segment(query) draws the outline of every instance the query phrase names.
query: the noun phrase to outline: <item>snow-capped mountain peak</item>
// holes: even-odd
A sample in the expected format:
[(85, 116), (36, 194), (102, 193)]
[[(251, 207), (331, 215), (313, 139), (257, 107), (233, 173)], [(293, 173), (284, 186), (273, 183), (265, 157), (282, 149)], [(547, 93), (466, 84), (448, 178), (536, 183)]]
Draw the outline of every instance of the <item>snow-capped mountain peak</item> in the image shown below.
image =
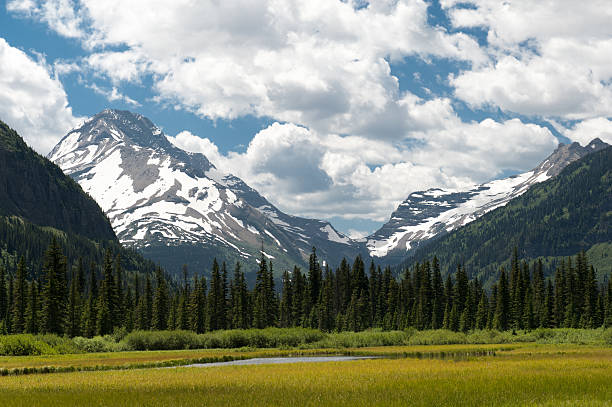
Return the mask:
[(533, 170), (518, 175), (473, 186), (464, 190), (441, 189), (437, 188), (412, 193), (399, 206), (385, 225), (367, 238), (367, 249), (372, 257), (385, 257), (392, 262), (392, 258), (402, 259), (412, 250), (428, 241), (464, 225), (492, 210), (505, 204), (512, 199), (524, 193), (533, 185), (558, 175), (568, 164), (592, 152), (609, 146), (599, 139), (595, 139), (584, 148), (577, 143), (566, 145), (561, 143), (555, 151)]
[(286, 215), (240, 179), (217, 168), (202, 154), (185, 152), (169, 142), (161, 129), (144, 116), (126, 111), (104, 110), (68, 133), (50, 153), (49, 158), (75, 179), (98, 202), (109, 218), (117, 235), (122, 243), (140, 250), (154, 260), (171, 269), (178, 270), (183, 261), (196, 267), (207, 267), (215, 256), (220, 260), (233, 261), (241, 259), (248, 265), (255, 265), (263, 242), (267, 252), (282, 268), (304, 263), (312, 247), (316, 246), (319, 254), (331, 261), (338, 261), (343, 255), (354, 256), (358, 250), (354, 242), (337, 231), (327, 222)]

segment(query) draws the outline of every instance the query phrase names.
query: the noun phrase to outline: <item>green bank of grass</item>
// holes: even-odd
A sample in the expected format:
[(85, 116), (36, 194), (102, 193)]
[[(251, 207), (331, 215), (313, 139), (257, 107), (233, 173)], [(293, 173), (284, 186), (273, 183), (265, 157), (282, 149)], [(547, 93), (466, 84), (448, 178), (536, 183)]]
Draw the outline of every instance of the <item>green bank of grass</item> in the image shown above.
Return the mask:
[(324, 333), (318, 330), (298, 328), (269, 328), (265, 329), (234, 330), (218, 331), (200, 334), (188, 331), (136, 331), (128, 334), (120, 332), (102, 337), (87, 338), (77, 337), (72, 339), (53, 335), (14, 335), (0, 336), (0, 356), (16, 356), (151, 350), (215, 349), (260, 348), (295, 349), (336, 348), (338, 349), (380, 346), (475, 344), (541, 343), (560, 344), (564, 343), (577, 344), (612, 345), (612, 328), (604, 329), (538, 329), (533, 331), (516, 333), (487, 330), (465, 333), (440, 330), (418, 331), (414, 330), (396, 331), (371, 330), (360, 332)]
[[(505, 357), (486, 356), (465, 361), (408, 359), (381, 359), (350, 362), (196, 368), (156, 369), (98, 372), (80, 372), (50, 375), (9, 376), (0, 378), (0, 406), (69, 405), (131, 405), (150, 406), (177, 405), (181, 406), (222, 405), (368, 406), (373, 405), (406, 406), (464, 406), (468, 405), (539, 406), (609, 406), (612, 399), (612, 349), (603, 347), (559, 345), (519, 345)], [(559, 356), (558, 349), (573, 350)]]
[(77, 371), (148, 368), (170, 366), (181, 366), (196, 363), (205, 363), (253, 358), (328, 355), (365, 356), (377, 356), (393, 358), (461, 358), (474, 357), (510, 351), (530, 344), (497, 344), (469, 345), (465, 345), (413, 346), (395, 346), (344, 348), (281, 349), (254, 349), (250, 348), (158, 351), (136, 351), (101, 353), (52, 355), (8, 357), (0, 357), (0, 376), (13, 375)]

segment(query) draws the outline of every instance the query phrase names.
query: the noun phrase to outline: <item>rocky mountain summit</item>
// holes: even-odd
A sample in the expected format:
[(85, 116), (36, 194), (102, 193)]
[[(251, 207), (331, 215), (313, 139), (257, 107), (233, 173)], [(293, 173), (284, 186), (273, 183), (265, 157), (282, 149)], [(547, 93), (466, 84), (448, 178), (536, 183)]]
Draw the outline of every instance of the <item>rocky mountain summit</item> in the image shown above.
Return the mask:
[(50, 153), (49, 157), (80, 184), (101, 206), (109, 218), (118, 237), (123, 244), (140, 250), (143, 254), (165, 266), (171, 271), (177, 271), (184, 262), (198, 271), (209, 268), (212, 257), (231, 263), (239, 260), (248, 269), (255, 269), (262, 245), (265, 254), (274, 264), (277, 271), (297, 265), (305, 265), (313, 246), (322, 260), (335, 264), (344, 256), (353, 257), (364, 247), (337, 231), (327, 222), (286, 215), (240, 179), (217, 168), (203, 154), (186, 152), (171, 144), (161, 130), (145, 117), (128, 111), (104, 110), (68, 133)]

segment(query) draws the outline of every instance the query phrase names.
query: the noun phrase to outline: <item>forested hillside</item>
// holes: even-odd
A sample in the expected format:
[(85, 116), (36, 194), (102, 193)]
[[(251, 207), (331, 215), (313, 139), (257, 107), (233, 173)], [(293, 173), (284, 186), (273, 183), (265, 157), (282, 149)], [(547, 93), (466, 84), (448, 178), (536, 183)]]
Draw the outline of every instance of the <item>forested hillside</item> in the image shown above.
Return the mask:
[(20, 136), (5, 124), (0, 121), (0, 265), (9, 274), (16, 273), (18, 261), (23, 257), (28, 276), (39, 277), (43, 267), (43, 253), (54, 239), (61, 245), (70, 267), (80, 259), (86, 264), (101, 264), (107, 248), (121, 255), (123, 266), (129, 271), (150, 272), (154, 269), (154, 265), (134, 251), (124, 249), (118, 241), (108, 220), (96, 202), (84, 192), (78, 184), (62, 172), (60, 168), (28, 147)]
[(563, 256), (572, 255), (582, 250), (586, 251), (599, 244), (597, 252), (597, 263), (600, 267), (600, 273), (609, 271), (612, 257), (600, 252), (602, 247), (610, 249), (608, 243), (612, 242), (612, 148), (608, 148), (591, 154), (569, 165), (556, 177), (532, 187), (523, 195), (510, 201), (506, 206), (497, 209), (419, 250), (404, 264), (409, 264), (436, 256), (447, 267), (442, 273), (449, 273), (458, 264), (463, 264), (472, 276), (478, 276), (486, 283), (494, 279), (500, 265), (508, 265), (508, 251), (518, 246), (520, 256), (528, 260), (543, 257), (553, 271)]
[(18, 216), (36, 225), (53, 227), (71, 233), (98, 240), (112, 240), (116, 239), (110, 223), (96, 202), (82, 191), (81, 187), (69, 177), (64, 174), (60, 168), (28, 147), (20, 136), (0, 120), (0, 197), (0, 216)]
[(49, 333), (88, 337), (110, 334), (120, 329), (124, 332), (135, 330), (191, 330), (199, 333), (218, 330), (276, 327), (301, 327), (332, 331), (360, 331), (371, 328), (390, 330), (413, 328), (419, 330), (446, 328), (452, 331), (530, 329), (545, 327), (593, 328), (612, 325), (612, 281), (599, 285), (584, 253), (566, 259), (555, 272), (553, 279), (545, 279), (543, 262), (528, 263), (519, 260), (515, 251), (508, 273), (502, 268), (497, 274), (491, 291), (485, 290), (478, 279), (469, 279), (465, 269), (459, 266), (454, 276), (443, 279), (437, 258), (417, 265), (395, 278), (388, 267), (383, 271), (373, 263), (368, 267), (359, 256), (351, 264), (345, 259), (336, 270), (321, 266), (314, 251), (310, 256), (309, 269), (303, 272), (298, 268), (284, 273), (279, 289), (275, 289), (272, 265), (262, 253), (254, 287), (249, 287), (239, 263), (231, 270), (214, 260), (210, 280), (184, 269), (182, 282), (177, 286), (158, 268), (154, 276), (126, 273), (118, 256), (107, 251), (100, 268), (79, 261), (69, 268), (61, 246), (54, 240), (45, 253), (43, 271), (39, 277), (30, 277), (22, 260), (13, 274), (0, 267), (0, 333)]

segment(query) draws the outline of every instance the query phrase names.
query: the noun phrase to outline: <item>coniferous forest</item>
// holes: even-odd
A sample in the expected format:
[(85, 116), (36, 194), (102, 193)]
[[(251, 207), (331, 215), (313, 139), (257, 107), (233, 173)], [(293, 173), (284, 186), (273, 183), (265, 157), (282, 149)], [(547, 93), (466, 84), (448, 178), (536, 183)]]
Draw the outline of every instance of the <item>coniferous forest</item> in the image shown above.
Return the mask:
[(108, 334), (119, 328), (126, 330), (191, 330), (198, 333), (215, 330), (278, 327), (296, 327), (315, 328), (324, 331), (360, 331), (370, 328), (389, 330), (412, 328), (419, 330), (442, 329), (465, 332), (476, 329), (527, 330), (542, 327), (592, 328), (612, 326), (612, 284), (610, 280), (600, 283), (584, 252), (565, 259), (548, 279), (541, 260), (530, 264), (520, 260), (515, 249), (508, 270), (500, 269), (497, 281), (487, 291), (478, 279), (469, 279), (467, 268), (458, 264), (454, 274), (443, 277), (438, 259), (417, 264), (395, 276), (389, 268), (382, 269), (373, 263), (367, 264), (358, 256), (352, 263), (344, 259), (336, 269), (320, 264), (314, 248), (310, 256), (308, 270), (295, 269), (282, 273), (281, 283), (275, 282), (273, 264), (262, 255), (254, 286), (249, 288), (239, 262), (231, 268), (214, 260), (209, 281), (184, 267), (181, 278), (172, 280), (158, 267), (154, 273), (124, 272), (120, 255), (114, 256), (108, 249), (101, 264), (85, 264), (81, 258), (69, 265), (61, 246), (54, 239), (45, 252), (42, 273), (35, 277), (30, 273), (23, 256), (13, 269), (0, 268), (0, 333), (49, 333), (61, 335), (89, 337)]

